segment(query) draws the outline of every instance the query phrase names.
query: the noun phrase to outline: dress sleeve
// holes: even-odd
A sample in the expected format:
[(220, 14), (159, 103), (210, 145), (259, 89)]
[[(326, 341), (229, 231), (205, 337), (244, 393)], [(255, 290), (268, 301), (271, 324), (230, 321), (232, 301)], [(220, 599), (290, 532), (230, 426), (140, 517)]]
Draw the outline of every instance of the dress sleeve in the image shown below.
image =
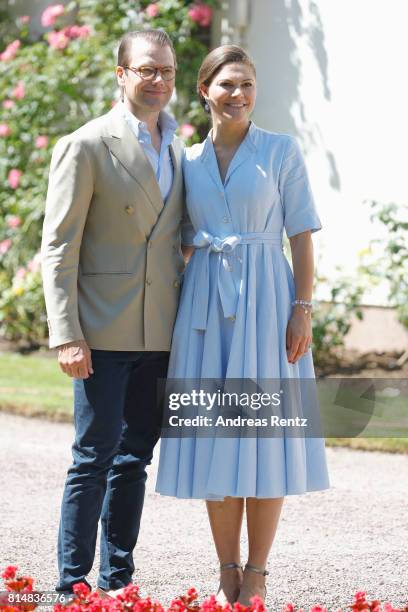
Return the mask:
[(279, 189), (284, 215), (284, 225), (288, 238), (308, 230), (312, 232), (320, 230), (322, 226), (316, 209), (303, 156), (298, 144), (294, 138), (289, 137), (280, 172), (279, 179)]

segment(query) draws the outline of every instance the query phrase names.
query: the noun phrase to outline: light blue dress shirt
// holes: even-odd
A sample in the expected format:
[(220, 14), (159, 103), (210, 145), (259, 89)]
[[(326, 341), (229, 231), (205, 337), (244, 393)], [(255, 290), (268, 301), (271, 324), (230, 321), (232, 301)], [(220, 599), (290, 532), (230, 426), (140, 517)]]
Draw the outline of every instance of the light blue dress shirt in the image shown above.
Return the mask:
[(140, 120), (127, 109), (123, 103), (122, 104), (124, 117), (143, 149), (155, 173), (163, 199), (165, 202), (171, 190), (173, 179), (173, 165), (170, 153), (169, 146), (173, 140), (175, 131), (179, 125), (170, 115), (164, 111), (160, 111), (158, 124), (161, 132), (161, 143), (160, 154), (158, 154), (152, 143), (150, 133), (145, 122)]

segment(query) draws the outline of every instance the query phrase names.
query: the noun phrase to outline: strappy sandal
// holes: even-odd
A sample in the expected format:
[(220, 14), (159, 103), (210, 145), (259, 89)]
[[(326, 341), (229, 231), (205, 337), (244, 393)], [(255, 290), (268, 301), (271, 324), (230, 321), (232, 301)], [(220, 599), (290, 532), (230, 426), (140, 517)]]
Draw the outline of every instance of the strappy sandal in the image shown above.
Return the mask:
[[(269, 574), (269, 572), (268, 571), (249, 564), (246, 564), (244, 569), (260, 575), (266, 578)], [(263, 600), (265, 601), (267, 593), (267, 589), (265, 583), (264, 583), (263, 587), (264, 591), (264, 595)], [(250, 605), (250, 602), (247, 602), (242, 605)]]
[[(233, 601), (229, 601), (224, 592), (225, 591), (221, 591), (221, 581), (220, 583), (220, 587), (218, 592), (216, 598), (219, 603), (226, 603), (228, 602), (232, 604), (237, 600), (239, 594), (240, 586), (237, 587), (237, 591), (236, 595), (233, 599)], [(236, 569), (240, 569), (243, 573), (243, 567), (235, 562), (231, 562), (229, 563), (225, 563), (220, 565), (220, 572), (223, 572), (225, 570)], [(222, 592), (224, 596), (218, 596)]]

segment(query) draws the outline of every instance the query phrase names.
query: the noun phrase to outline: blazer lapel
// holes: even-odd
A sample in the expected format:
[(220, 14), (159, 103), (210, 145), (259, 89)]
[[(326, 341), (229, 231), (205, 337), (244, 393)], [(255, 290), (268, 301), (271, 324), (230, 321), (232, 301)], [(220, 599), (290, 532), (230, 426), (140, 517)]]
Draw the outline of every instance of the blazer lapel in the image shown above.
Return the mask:
[(110, 136), (102, 136), (102, 139), (111, 152), (143, 190), (158, 215), (160, 214), (164, 204), (158, 183), (152, 167), (141, 146), (124, 118), (115, 107), (111, 112), (111, 119), (109, 128)]
[(160, 231), (160, 227), (162, 223), (168, 223), (169, 219), (173, 219), (177, 218), (177, 208), (180, 202), (180, 183), (182, 182), (181, 167), (181, 163), (182, 149), (179, 142), (176, 139), (169, 147), (173, 168), (173, 179), (172, 186), (165, 203), (160, 213), (156, 223), (152, 230), (150, 238), (153, 238), (156, 232)]
[(170, 156), (173, 167), (173, 179), (171, 188), (169, 193), (166, 199), (166, 205), (171, 201), (175, 188), (176, 182), (176, 178), (181, 167), (181, 158), (179, 161), (180, 154), (179, 145), (173, 142), (169, 147)]

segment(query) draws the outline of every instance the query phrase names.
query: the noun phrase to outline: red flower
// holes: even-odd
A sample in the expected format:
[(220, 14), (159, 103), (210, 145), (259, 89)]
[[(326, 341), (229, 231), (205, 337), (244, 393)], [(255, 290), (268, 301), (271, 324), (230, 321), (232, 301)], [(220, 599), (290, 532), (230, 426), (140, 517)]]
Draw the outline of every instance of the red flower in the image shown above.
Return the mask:
[(193, 21), (197, 23), (202, 27), (207, 27), (211, 24), (212, 18), (212, 8), (204, 3), (198, 3), (192, 7), (188, 10), (188, 14)]
[[(266, 612), (267, 610), (265, 606), (264, 602), (261, 597), (257, 596), (255, 596), (250, 599), (252, 605), (252, 609), (255, 611), (260, 612)], [(321, 611), (316, 611), (319, 612)]]
[(21, 24), (27, 24), (29, 23), (31, 18), (29, 17), (31, 16), (25, 15), (23, 16), (21, 16), (20, 19)]
[(359, 591), (355, 593), (354, 598), (354, 603), (366, 603), (366, 593), (363, 591)]
[(4, 101), (3, 102), (3, 108), (7, 109), (11, 109), (14, 105), (15, 104), (13, 100), (8, 99)]
[[(18, 566), (8, 566), (1, 575), (4, 580), (14, 579), (16, 575), (17, 569), (18, 571)], [(11, 240), (9, 239), (0, 243), (0, 252), (6, 252), (6, 251), (2, 251), (2, 249), (1, 245), (4, 245), (4, 243), (8, 243), (9, 246), (8, 246), (7, 250), (11, 247)]]
[(73, 588), (74, 594), (81, 598), (86, 599), (87, 595), (91, 593), (89, 586), (82, 582), (74, 585), (73, 584)]

